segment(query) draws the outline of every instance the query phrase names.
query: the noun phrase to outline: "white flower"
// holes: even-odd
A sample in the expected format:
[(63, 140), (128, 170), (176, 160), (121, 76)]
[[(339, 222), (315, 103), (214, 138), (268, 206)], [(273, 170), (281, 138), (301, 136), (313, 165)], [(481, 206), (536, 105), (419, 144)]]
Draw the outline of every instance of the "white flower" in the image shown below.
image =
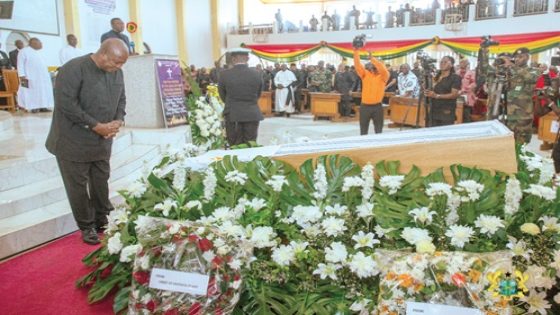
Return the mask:
[(555, 173), (554, 163), (552, 159), (548, 158), (543, 158), (543, 161), (542, 166), (539, 173), (539, 184), (543, 185), (550, 182), (554, 177)]
[(379, 271), (376, 263), (371, 256), (365, 256), (363, 252), (358, 252), (353, 255), (351, 259), (348, 263), (350, 270), (356, 274), (360, 278), (365, 278), (377, 275)]
[(150, 217), (144, 216), (139, 216), (135, 222), (134, 220), (135, 225), (135, 229), (138, 235), (139, 234), (143, 234), (147, 232), (151, 226), (153, 222), (153, 221)]
[(556, 270), (557, 277), (560, 277), (560, 250), (555, 250), (554, 253), (553, 263), (552, 261), (549, 266), (554, 269)]
[(385, 236), (387, 234), (395, 230), (394, 228), (384, 228), (379, 225), (376, 225), (374, 228), (375, 233), (377, 234), (379, 238), (381, 238)]
[(317, 269), (313, 271), (314, 276), (315, 275), (319, 275), (321, 279), (331, 278), (332, 280), (336, 280), (338, 279), (336, 273), (336, 271), (340, 269), (342, 267), (338, 264), (327, 264), (319, 263)]
[(127, 222), (128, 220), (128, 214), (125, 208), (118, 208), (110, 212), (107, 216), (108, 225), (107, 226), (106, 233), (108, 233), (116, 231), (119, 229), (119, 225)]
[(409, 213), (413, 218), (416, 222), (420, 222), (422, 224), (427, 224), (427, 225), (431, 224), (431, 223), (433, 219), (432, 216), (438, 214), (434, 211), (430, 211), (429, 207), (423, 207), (419, 208), (416, 208), (410, 211)]
[(225, 177), (225, 181), (228, 182), (241, 185), (244, 185), (248, 178), (248, 176), (244, 173), (238, 171), (238, 170), (235, 170), (228, 172)]
[(187, 202), (185, 206), (187, 209), (191, 209), (196, 208), (201, 209), (202, 207), (202, 203), (198, 200), (192, 200), (188, 202)]
[(324, 233), (328, 236), (337, 236), (341, 234), (348, 229), (344, 226), (345, 220), (341, 219), (333, 217), (326, 217), (321, 223)]
[(543, 186), (542, 185), (530, 184), (529, 188), (524, 190), (524, 192), (531, 194), (546, 200), (549, 201), (554, 201), (556, 197), (556, 191), (553, 189), (549, 187)]
[(170, 199), (166, 199), (163, 203), (159, 203), (154, 206), (154, 210), (157, 211), (161, 211), (162, 213), (165, 217), (169, 216), (169, 213), (172, 208), (177, 208), (177, 203), (174, 201)]
[(107, 246), (108, 250), (110, 254), (115, 254), (119, 253), (123, 246), (123, 244), (121, 241), (121, 234), (120, 232), (116, 232), (111, 238), (109, 238)]
[(325, 211), (327, 214), (343, 215), (347, 210), (347, 206), (341, 205), (337, 203), (333, 206), (326, 206)]
[(272, 187), (273, 191), (277, 192), (281, 192), (284, 185), (288, 184), (287, 179), (286, 181), (285, 176), (281, 175), (274, 175), (265, 183), (268, 185)]
[(522, 198), (522, 192), (520, 182), (516, 178), (512, 177), (507, 180), (505, 193), (504, 197), (505, 199), (504, 212), (509, 215), (512, 215), (518, 212), (520, 206), (520, 202)]
[(295, 258), (295, 253), (292, 247), (288, 245), (281, 245), (278, 247), (273, 249), (271, 257), (272, 258), (274, 262), (281, 266), (288, 266)]
[(319, 207), (313, 206), (301, 206), (299, 205), (293, 208), (293, 212), (290, 217), (292, 219), (300, 226), (306, 228), (310, 223), (314, 223), (318, 221), (322, 218), (323, 214)]
[(432, 238), (429, 236), (429, 232), (428, 231), (424, 229), (416, 228), (405, 227), (402, 232), (401, 235), (409, 244), (414, 245), (415, 245), (419, 242), (424, 241), (428, 241), (432, 242)]
[(344, 180), (342, 190), (342, 192), (348, 192), (351, 188), (356, 187), (363, 187), (364, 183), (363, 179), (357, 176), (354, 176), (350, 177), (345, 177)]
[(556, 304), (560, 304), (560, 293), (559, 293), (555, 295), (553, 299)]
[(290, 245), (293, 248), (295, 255), (308, 252), (306, 249), (309, 244), (308, 242), (300, 242), (292, 241), (291, 240)]
[(181, 225), (179, 222), (174, 222), (168, 227), (168, 231), (170, 235), (176, 234), (179, 233), (180, 230), (182, 226)]
[(252, 208), (256, 211), (258, 211), (265, 207), (266, 205), (266, 201), (263, 199), (258, 198), (254, 198), (254, 199), (246, 203), (246, 205)]
[(150, 261), (150, 257), (149, 255), (145, 255), (135, 260), (135, 265), (143, 270), (149, 270), (151, 266)]
[(520, 159), (525, 162), (528, 171), (533, 172), (540, 170), (542, 167), (542, 160), (540, 156), (535, 154), (535, 155), (530, 156), (521, 154), (523, 155), (520, 155)]
[(314, 172), (314, 185), (315, 191), (313, 195), (315, 199), (322, 199), (326, 198), (327, 194), (328, 184), (327, 180), (325, 167), (321, 164), (319, 163), (316, 168)]
[(363, 202), (367, 202), (372, 196), (373, 195), (374, 183), (375, 178), (374, 177), (374, 168), (369, 162), (362, 168), (361, 177), (363, 179), (362, 198)]
[(471, 227), (458, 225), (451, 225), (445, 234), (445, 235), (451, 239), (451, 245), (452, 245), (458, 248), (463, 248), (465, 244), (469, 242), (470, 239), (474, 233), (474, 231)]
[(213, 199), (214, 197), (217, 180), (214, 171), (212, 167), (210, 167), (206, 169), (205, 174), (206, 175), (204, 181), (203, 179), (204, 191), (204, 199), (205, 201), (209, 201)]
[(558, 218), (554, 217), (544, 216), (538, 220), (543, 222), (542, 232), (543, 230), (543, 232), (548, 230), (554, 232), (560, 232), (560, 223), (558, 223)]
[(357, 206), (356, 209), (357, 216), (364, 219), (373, 216), (373, 211), (374, 205), (371, 203), (364, 203), (362, 204)]
[(367, 308), (371, 300), (367, 299), (363, 299), (359, 301), (355, 301), (350, 307), (350, 311), (351, 310), (355, 312), (359, 312), (361, 314), (364, 312), (368, 312), (368, 308)]
[(242, 265), (240, 260), (238, 259), (231, 259), (233, 260), (228, 263), (228, 265), (233, 269), (238, 270), (241, 268), (241, 264)]
[(440, 195), (449, 196), (452, 194), (451, 189), (452, 188), (449, 184), (441, 182), (437, 182), (435, 183), (429, 183), (427, 188), (425, 192), (428, 196), (432, 198)]
[(457, 210), (461, 204), (461, 196), (454, 194), (452, 194), (448, 196), (447, 201), (447, 206), (448, 214), (446, 218), (446, 224), (448, 225), (452, 225), (456, 223), (459, 219), (458, 213)]
[(142, 247), (139, 243), (135, 245), (130, 245), (123, 248), (119, 259), (120, 262), (130, 262), (132, 257), (132, 256), (136, 255), (140, 250), (141, 252)]
[(147, 189), (147, 188), (145, 184), (139, 181), (136, 181), (131, 184), (130, 185), (127, 190), (128, 192), (132, 197), (139, 198), (144, 194)]
[(434, 244), (430, 241), (426, 240), (424, 240), (417, 243), (416, 244), (416, 252), (421, 253), (425, 253), (432, 254), (435, 252), (436, 248)]
[(524, 233), (531, 235), (535, 235), (540, 234), (541, 231), (537, 224), (531, 223), (526, 223), (520, 226), (520, 230)]
[(514, 237), (508, 236), (509, 241), (506, 247), (510, 249), (512, 253), (512, 256), (519, 256), (523, 257), (527, 260), (529, 259), (533, 252), (531, 249), (527, 249), (526, 247), (526, 243), (522, 240), (517, 241)]
[(520, 300), (528, 304), (529, 308), (528, 313), (533, 314), (537, 312), (542, 315), (546, 315), (548, 310), (551, 306), (546, 299), (546, 291), (540, 292), (534, 291), (536, 290), (531, 289), (528, 296), (523, 296)]
[(215, 209), (213, 214), (211, 215), (218, 221), (224, 221), (231, 220), (235, 218), (235, 213), (230, 208), (226, 207), (218, 207), (220, 208)]
[(381, 177), (379, 182), (380, 186), (388, 189), (388, 194), (391, 195), (395, 194), (401, 187), (402, 183), (404, 179), (404, 175), (387, 175)]
[(211, 262), (215, 257), (216, 256), (214, 252), (211, 250), (210, 250), (203, 253), (202, 256), (207, 262)]
[(475, 226), (479, 228), (480, 228), (480, 232), (486, 234), (490, 236), (494, 234), (501, 228), (505, 228), (503, 221), (499, 218), (495, 216), (489, 216), (481, 214), (477, 219), (475, 222)]
[(374, 234), (370, 232), (366, 234), (362, 231), (357, 232), (359, 233), (353, 235), (352, 238), (356, 243), (354, 247), (356, 249), (363, 247), (368, 247), (373, 248), (374, 243), (375, 244), (379, 244), (380, 242), (379, 240), (375, 239), (375, 235)]
[(276, 245), (276, 241), (273, 239), (277, 236), (272, 227), (266, 226), (264, 227), (257, 227), (253, 229), (250, 240), (254, 245), (255, 247), (260, 248), (272, 247)]
[(225, 221), (219, 228), (222, 232), (229, 236), (237, 238), (241, 238), (245, 237), (245, 231), (242, 226), (234, 224), (230, 221)]
[(472, 201), (476, 201), (480, 198), (480, 194), (484, 189), (484, 185), (481, 184), (473, 180), (463, 180), (457, 183), (457, 185), (456, 190), (460, 192), (464, 192), (468, 195), (466, 196), (461, 196), (461, 200), (465, 202)]
[(325, 259), (327, 262), (338, 263), (338, 262), (343, 263), (345, 262), (348, 254), (347, 250), (343, 243), (339, 242), (333, 242), (330, 246), (325, 249)]
[(177, 167), (174, 172), (174, 176), (172, 184), (173, 188), (178, 191), (182, 191), (185, 187), (187, 178), (187, 171), (186, 169), (182, 167)]
[(547, 269), (544, 267), (533, 265), (529, 266), (525, 272), (525, 274), (528, 278), (526, 285), (528, 289), (538, 288), (551, 289), (555, 282), (553, 279), (547, 276)]

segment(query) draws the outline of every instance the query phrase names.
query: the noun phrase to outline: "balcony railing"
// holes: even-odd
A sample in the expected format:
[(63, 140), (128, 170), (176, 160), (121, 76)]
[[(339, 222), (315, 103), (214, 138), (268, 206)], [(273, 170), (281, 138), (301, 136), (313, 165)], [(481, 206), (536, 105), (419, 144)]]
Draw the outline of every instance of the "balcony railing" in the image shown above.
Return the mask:
[(507, 9), (507, 0), (478, 0), (476, 4), (476, 15), (475, 19), (478, 20), (494, 19), (501, 18), (505, 18)]
[(560, 12), (560, 0), (556, 0), (555, 2), (555, 6), (554, 11), (556, 12)]
[(539, 14), (543, 14), (547, 13), (548, 9), (548, 0), (515, 0), (514, 7), (514, 16), (519, 16)]
[(430, 25), (434, 25), (436, 21), (435, 17), (436, 15), (436, 11), (432, 9), (428, 9), (422, 10), (418, 9), (415, 11), (411, 12), (410, 21), (410, 26)]
[(469, 6), (467, 5), (461, 5), (459, 6), (453, 7), (442, 10), (442, 22), (440, 23), (444, 24), (447, 19), (446, 20), (446, 15), (452, 14), (453, 15), (457, 15), (457, 14), (461, 15), (461, 21), (466, 23), (469, 19)]

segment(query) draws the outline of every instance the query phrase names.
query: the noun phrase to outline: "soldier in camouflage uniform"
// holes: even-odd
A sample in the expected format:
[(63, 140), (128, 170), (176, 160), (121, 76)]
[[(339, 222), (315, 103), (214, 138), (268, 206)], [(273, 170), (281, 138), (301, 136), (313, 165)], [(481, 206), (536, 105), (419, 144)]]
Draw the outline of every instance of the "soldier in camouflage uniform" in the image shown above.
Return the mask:
[(324, 67), (324, 61), (319, 61), (317, 67), (309, 77), (309, 92), (318, 92), (327, 93), (331, 92), (332, 82), (332, 72)]
[(508, 100), (507, 109), (507, 119), (506, 124), (510, 130), (514, 132), (515, 141), (519, 143), (529, 143), (532, 136), (532, 124), (534, 112), (534, 107), (532, 98), (539, 73), (533, 70), (528, 66), (529, 52), (528, 48), (520, 48), (514, 52), (515, 65), (511, 67), (511, 74), (508, 81), (507, 100)]

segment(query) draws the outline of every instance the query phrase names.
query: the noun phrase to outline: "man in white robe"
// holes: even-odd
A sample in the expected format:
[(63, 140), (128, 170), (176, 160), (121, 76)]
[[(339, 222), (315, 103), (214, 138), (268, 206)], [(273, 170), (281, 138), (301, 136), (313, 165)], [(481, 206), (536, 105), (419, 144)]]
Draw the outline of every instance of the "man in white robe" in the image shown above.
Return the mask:
[(276, 86), (275, 97), (275, 111), (282, 114), (285, 113), (289, 116), (290, 114), (294, 112), (293, 96), (292, 83), (297, 81), (297, 79), (294, 74), (294, 73), (287, 69), (287, 65), (282, 63), (280, 71), (276, 74), (274, 78), (274, 82)]
[(83, 51), (81, 49), (77, 48), (77, 41), (78, 43), (76, 36), (72, 34), (68, 34), (66, 38), (67, 38), (68, 46), (64, 47), (60, 50), (59, 56), (61, 64), (62, 65), (63, 65), (70, 60), (84, 55)]
[(18, 94), (18, 100), (19, 106), (34, 113), (41, 111), (51, 111), (54, 105), (53, 88), (51, 78), (45, 61), (41, 53), (39, 52), (42, 48), (42, 44), (40, 40), (32, 37), (29, 41), (29, 46), (21, 50), (18, 55), (17, 68), (21, 84)]

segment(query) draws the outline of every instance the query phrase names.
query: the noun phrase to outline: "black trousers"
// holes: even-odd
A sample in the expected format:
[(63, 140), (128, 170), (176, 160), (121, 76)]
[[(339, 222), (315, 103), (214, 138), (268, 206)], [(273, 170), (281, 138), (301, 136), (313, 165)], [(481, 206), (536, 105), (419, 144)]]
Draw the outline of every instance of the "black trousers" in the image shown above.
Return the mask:
[(382, 104), (368, 105), (362, 103), (360, 107), (360, 135), (367, 135), (368, 133), (370, 120), (373, 120), (374, 130), (376, 134), (382, 132), (384, 121), (384, 116)]
[(247, 143), (250, 141), (256, 141), (258, 134), (259, 121), (243, 122), (236, 122), (226, 121), (226, 132), (227, 140), (230, 146), (238, 145), (240, 144)]
[(57, 157), (57, 161), (72, 211), (78, 227), (82, 230), (104, 225), (107, 219), (106, 217), (114, 208), (109, 199), (109, 191), (108, 182), (110, 174), (110, 164), (109, 160), (105, 160), (90, 162), (75, 162), (61, 159)]
[(463, 108), (463, 123), (473, 122), (472, 121), (471, 116), (473, 107), (464, 105)]
[(339, 103), (339, 113), (343, 116), (350, 116), (352, 110), (352, 106), (351, 102), (352, 100), (351, 98), (347, 99), (342, 98), (340, 102)]

